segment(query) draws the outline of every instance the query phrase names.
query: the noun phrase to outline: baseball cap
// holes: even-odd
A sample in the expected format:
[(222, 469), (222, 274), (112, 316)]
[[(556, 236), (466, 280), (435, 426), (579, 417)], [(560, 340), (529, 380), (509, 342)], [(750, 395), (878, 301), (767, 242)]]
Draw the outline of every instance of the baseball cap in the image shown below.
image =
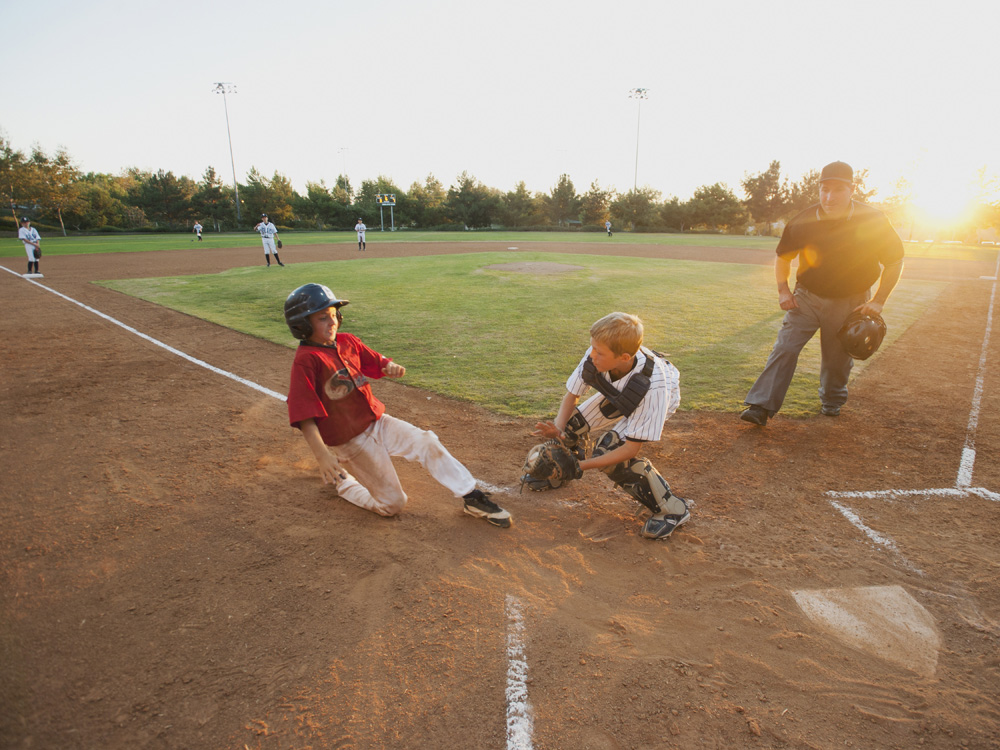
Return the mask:
[(820, 178), (820, 182), (828, 180), (838, 180), (853, 185), (853, 169), (846, 163), (841, 161), (837, 161), (824, 166), (821, 172)]
[(30, 222), (30, 218), (28, 217), (23, 217), (20, 219), (20, 223), (23, 223)]
[(268, 218), (268, 215), (265, 213), (264, 212), (261, 216), (261, 218)]

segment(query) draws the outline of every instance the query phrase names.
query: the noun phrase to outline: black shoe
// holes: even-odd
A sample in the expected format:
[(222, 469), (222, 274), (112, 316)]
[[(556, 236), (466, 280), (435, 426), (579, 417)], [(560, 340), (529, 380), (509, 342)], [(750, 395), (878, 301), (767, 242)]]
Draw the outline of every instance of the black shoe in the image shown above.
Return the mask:
[(278, 264), (279, 266), (284, 267), (285, 265), (285, 264), (279, 261)]
[(679, 515), (676, 514), (672, 515), (661, 513), (652, 515), (646, 522), (641, 533), (643, 537), (651, 539), (666, 539), (680, 526), (685, 523), (690, 519), (690, 512), (685, 508), (684, 513)]
[(826, 416), (835, 417), (840, 416), (841, 406), (839, 405), (828, 405), (824, 404), (821, 409), (821, 413)]
[(748, 405), (748, 408), (741, 413), (740, 418), (745, 421), (761, 426), (766, 426), (769, 416), (768, 412), (764, 407), (757, 405)]
[(477, 489), (464, 496), (464, 512), (478, 518), (483, 518), (490, 524), (503, 528), (509, 527), (511, 523), (509, 513), (496, 504), (489, 500), (489, 494)]

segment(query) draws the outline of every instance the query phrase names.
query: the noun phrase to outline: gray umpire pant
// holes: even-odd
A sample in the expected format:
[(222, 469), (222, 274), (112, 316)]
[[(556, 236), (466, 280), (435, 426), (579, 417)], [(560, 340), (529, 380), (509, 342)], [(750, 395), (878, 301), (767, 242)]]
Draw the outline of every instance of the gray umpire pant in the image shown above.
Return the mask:
[(799, 353), (819, 329), (821, 337), (821, 365), (819, 395), (822, 405), (841, 406), (847, 401), (847, 382), (854, 363), (837, 338), (837, 334), (849, 314), (868, 299), (868, 291), (853, 296), (840, 298), (824, 298), (814, 294), (802, 287), (797, 287), (793, 293), (799, 307), (787, 311), (773, 349), (762, 372), (748, 393), (745, 402), (750, 405), (758, 405), (766, 409), (772, 416), (780, 409), (797, 366)]

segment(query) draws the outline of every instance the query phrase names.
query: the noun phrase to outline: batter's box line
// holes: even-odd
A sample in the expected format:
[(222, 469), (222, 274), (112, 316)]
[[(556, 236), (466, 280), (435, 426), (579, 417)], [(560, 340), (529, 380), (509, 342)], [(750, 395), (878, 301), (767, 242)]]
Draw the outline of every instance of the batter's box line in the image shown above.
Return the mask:
[(971, 494), (996, 502), (1000, 502), (1000, 494), (981, 487), (957, 487), (955, 488), (898, 489), (870, 491), (827, 491), (826, 496), (833, 498), (856, 499), (891, 499), (895, 498), (928, 496), (941, 497), (966, 497)]

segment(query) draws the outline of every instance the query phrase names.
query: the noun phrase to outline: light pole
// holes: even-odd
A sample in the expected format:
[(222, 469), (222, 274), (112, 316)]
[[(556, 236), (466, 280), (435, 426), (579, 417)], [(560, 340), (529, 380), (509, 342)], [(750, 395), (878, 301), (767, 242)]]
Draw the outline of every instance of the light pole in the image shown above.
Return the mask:
[(214, 93), (223, 95), (227, 127), (227, 133), (231, 157), (231, 162), (234, 178), (234, 187), (238, 222), (241, 220), (241, 213), (239, 196), (238, 191), (238, 183), (236, 177), (235, 167), (229, 123), (227, 102), (226, 97), (226, 93), (236, 93), (236, 85), (231, 83), (221, 82), (215, 83)]
[(637, 173), (639, 146), (639, 126), (641, 114), (641, 101), (648, 98), (648, 89), (644, 88), (634, 88), (629, 90), (629, 98), (637, 100), (638, 109), (637, 112), (637, 125), (636, 148), (635, 173), (634, 178), (634, 193), (637, 189)]

